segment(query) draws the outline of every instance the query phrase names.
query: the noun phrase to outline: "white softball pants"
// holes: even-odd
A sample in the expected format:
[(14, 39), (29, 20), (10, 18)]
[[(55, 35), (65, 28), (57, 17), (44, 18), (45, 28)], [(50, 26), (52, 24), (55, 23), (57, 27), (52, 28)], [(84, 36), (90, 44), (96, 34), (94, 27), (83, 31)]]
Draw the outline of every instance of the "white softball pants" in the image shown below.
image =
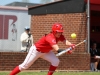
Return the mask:
[(57, 66), (58, 66), (59, 62), (59, 60), (53, 52), (51, 51), (47, 53), (42, 53), (37, 51), (35, 45), (33, 47), (32, 45), (23, 63), (19, 65), (19, 69), (22, 70), (28, 69), (38, 58), (42, 58), (46, 60), (52, 64), (50, 65)]

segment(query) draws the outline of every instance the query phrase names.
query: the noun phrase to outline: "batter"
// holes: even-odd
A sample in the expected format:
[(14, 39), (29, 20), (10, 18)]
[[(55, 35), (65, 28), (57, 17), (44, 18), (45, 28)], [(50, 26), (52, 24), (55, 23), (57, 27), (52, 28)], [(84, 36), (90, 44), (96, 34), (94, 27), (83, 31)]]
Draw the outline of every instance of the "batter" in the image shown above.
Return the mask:
[[(13, 71), (12, 69), (12, 72), (8, 75), (15, 75), (22, 71), (23, 70), (27, 69), (39, 58), (44, 58), (42, 59), (46, 60), (51, 63), (49, 70), (47, 74), (48, 75), (52, 75), (56, 69), (59, 64), (59, 60), (53, 52), (52, 50), (54, 50), (58, 52), (59, 52), (63, 49), (59, 49), (59, 46), (56, 44), (60, 41), (64, 43), (64, 44), (69, 46), (73, 48), (71, 49), (75, 48), (75, 45), (70, 42), (69, 41), (65, 39), (64, 35), (61, 33), (63, 33), (63, 29), (62, 24), (56, 23), (54, 24), (53, 24), (52, 28), (52, 32), (44, 36), (38, 41), (33, 45), (31, 47), (28, 54), (27, 55), (23, 63), (15, 67)], [(72, 51), (72, 50), (68, 52), (69, 53), (73, 52)]]

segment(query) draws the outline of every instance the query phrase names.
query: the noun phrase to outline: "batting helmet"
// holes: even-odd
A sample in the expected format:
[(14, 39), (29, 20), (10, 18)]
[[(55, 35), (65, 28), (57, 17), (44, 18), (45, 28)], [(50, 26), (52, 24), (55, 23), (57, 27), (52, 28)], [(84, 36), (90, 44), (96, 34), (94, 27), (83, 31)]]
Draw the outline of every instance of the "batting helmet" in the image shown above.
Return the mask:
[(52, 30), (54, 33), (57, 32), (63, 32), (63, 28), (61, 24), (57, 23), (55, 23), (54, 25), (53, 23)]

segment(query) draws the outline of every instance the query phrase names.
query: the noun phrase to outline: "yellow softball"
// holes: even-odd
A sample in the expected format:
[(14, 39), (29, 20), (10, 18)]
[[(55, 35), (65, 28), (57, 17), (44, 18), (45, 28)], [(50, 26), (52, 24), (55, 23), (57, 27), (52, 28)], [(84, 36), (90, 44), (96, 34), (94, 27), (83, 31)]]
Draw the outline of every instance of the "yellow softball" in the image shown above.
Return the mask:
[(72, 33), (71, 35), (71, 39), (72, 37), (73, 39), (76, 38), (76, 34), (74, 33)]

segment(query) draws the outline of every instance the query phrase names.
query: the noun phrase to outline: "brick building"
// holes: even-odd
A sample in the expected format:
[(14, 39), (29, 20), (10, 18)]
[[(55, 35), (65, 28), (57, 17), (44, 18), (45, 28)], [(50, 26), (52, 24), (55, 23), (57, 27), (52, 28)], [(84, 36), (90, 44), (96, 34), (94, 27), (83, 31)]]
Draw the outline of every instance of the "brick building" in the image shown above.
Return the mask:
[[(51, 31), (51, 27), (53, 23), (58, 22), (58, 23), (62, 23), (64, 28), (64, 34), (68, 40), (76, 44), (85, 39), (86, 39), (87, 36), (85, 35), (87, 34), (86, 30), (87, 26), (86, 21), (86, 12), (84, 0), (75, 0), (77, 1), (71, 0), (73, 1), (61, 1), (53, 3), (46, 4), (41, 6), (31, 7), (29, 9), (29, 14), (30, 14), (32, 18), (31, 19), (31, 33), (33, 34), (34, 38), (34, 42), (36, 42), (39, 38), (45, 34), (49, 33)], [(86, 44), (83, 44), (81, 45), (77, 47), (76, 46), (75, 53), (71, 55), (66, 55), (66, 54), (60, 57), (59, 57), (61, 61), (59, 66), (58, 69), (59, 70), (89, 70), (90, 66), (89, 67), (90, 60), (89, 62), (90, 58), (88, 52), (87, 54)], [(77, 34), (77, 38), (76, 39), (72, 39), (70, 36), (71, 33), (75, 33)], [(61, 43), (59, 43), (60, 47), (63, 48), (67, 48)]]
[[(67, 0), (69, 1), (65, 0), (64, 1), (60, 1), (52, 3), (42, 5), (38, 6), (32, 7), (29, 8), (29, 15), (31, 15), (31, 32), (34, 37), (34, 43), (42, 36), (45, 34), (49, 33), (51, 31), (51, 27), (53, 23), (58, 22), (58, 23), (62, 23), (64, 28), (64, 34), (68, 40), (76, 44), (82, 41), (87, 38), (87, 18), (86, 9), (86, 5), (84, 1), (85, 0)], [(90, 68), (90, 55), (91, 54), (87, 53), (87, 44), (85, 43), (75, 48), (75, 52), (73, 54), (69, 55), (65, 54), (59, 57), (60, 61), (61, 61), (57, 70), (89, 70)], [(12, 53), (5, 53), (1, 52), (0, 55), (0, 62), (1, 63), (0, 66), (1, 67), (0, 70), (11, 70), (17, 65), (21, 63), (24, 59), (27, 53), (18, 53), (20, 52)], [(51, 64), (46, 61), (41, 59), (39, 59), (28, 69), (31, 70), (48, 70), (49, 65)], [(77, 38), (75, 39), (70, 38), (70, 34), (73, 33), (73, 32), (77, 34)], [(59, 43), (59, 46), (62, 48), (67, 48), (61, 43)], [(92, 13), (94, 13), (95, 12), (94, 9)], [(2, 61), (3, 61), (5, 62), (2, 63)]]

